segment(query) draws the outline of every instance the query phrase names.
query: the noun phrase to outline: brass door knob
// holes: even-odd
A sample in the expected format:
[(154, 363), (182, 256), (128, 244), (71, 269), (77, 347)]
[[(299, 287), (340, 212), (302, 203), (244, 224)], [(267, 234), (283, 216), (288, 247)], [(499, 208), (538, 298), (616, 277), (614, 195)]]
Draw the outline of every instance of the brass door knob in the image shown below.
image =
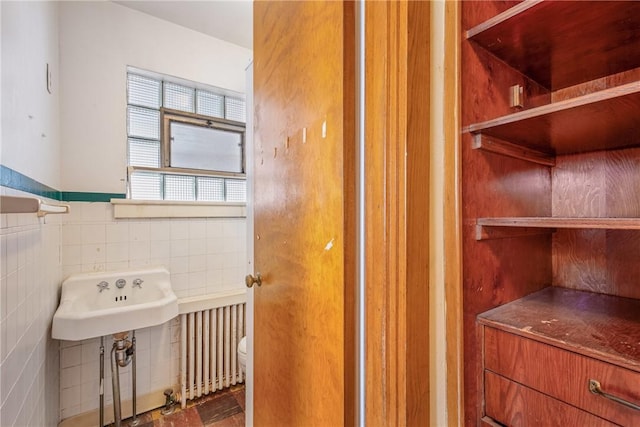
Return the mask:
[(250, 288), (255, 284), (260, 287), (262, 283), (262, 278), (260, 273), (256, 273), (255, 277), (250, 274), (248, 274), (245, 278), (245, 282), (247, 287)]

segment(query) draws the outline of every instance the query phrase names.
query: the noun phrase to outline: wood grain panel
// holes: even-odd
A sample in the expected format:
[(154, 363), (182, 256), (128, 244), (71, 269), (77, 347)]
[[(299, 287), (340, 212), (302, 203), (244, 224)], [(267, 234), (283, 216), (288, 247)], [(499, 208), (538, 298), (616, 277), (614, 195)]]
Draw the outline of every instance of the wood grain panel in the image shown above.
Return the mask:
[(429, 307), (429, 286), (424, 282), (430, 271), (429, 234), (429, 206), (430, 197), (425, 194), (425, 188), (430, 188), (430, 104), (424, 101), (430, 98), (430, 14), (431, 6), (429, 2), (409, 2), (407, 12), (407, 107), (406, 188), (406, 298), (405, 306), (406, 318), (405, 334), (406, 350), (406, 415), (399, 424), (420, 427), (430, 418), (429, 367), (430, 357), (429, 334), (425, 332), (425, 325), (429, 325), (430, 314)]
[[(344, 172), (343, 176), (345, 213), (344, 218), (344, 276), (345, 280), (344, 289), (344, 304), (345, 308), (344, 327), (344, 388), (345, 396), (344, 425), (352, 424), (356, 418), (356, 389), (355, 391), (357, 365), (355, 356), (357, 352), (356, 288), (353, 283), (353, 279), (357, 276), (357, 228), (355, 211), (357, 194), (356, 183), (356, 63), (355, 53), (352, 57), (348, 52), (356, 52), (356, 30), (349, 24), (345, 26), (344, 39), (343, 82), (343, 140)], [(344, 23), (355, 23), (355, 6), (353, 2), (345, 2), (344, 7)]]
[(640, 218), (640, 158), (640, 149), (636, 148), (588, 153), (568, 156), (557, 156), (556, 161), (556, 166), (553, 170), (553, 216), (632, 218)]
[[(522, 238), (493, 240), (479, 242), (475, 240), (476, 218), (481, 217), (512, 216), (551, 216), (551, 175), (548, 167), (472, 149), (472, 134), (463, 133), (460, 140), (461, 152), (462, 262), (462, 291), (464, 346), (464, 425), (476, 426), (481, 417), (482, 375), (481, 344), (477, 336), (476, 316), (481, 312), (536, 291), (551, 283), (551, 236), (533, 236)], [(502, 62), (481, 48), (463, 40), (461, 44), (461, 72), (460, 89), (461, 123), (463, 127), (514, 112), (509, 105), (508, 87), (515, 84), (521, 84), (527, 93), (525, 97), (531, 105), (549, 103), (549, 92)], [(502, 2), (460, 2), (461, 31), (465, 31), (497, 11), (513, 5)]]
[(428, 183), (429, 127), (428, 108), (423, 101), (429, 97), (429, 84), (425, 77), (429, 59), (429, 3), (373, 2), (366, 5), (366, 97), (365, 162), (367, 210), (366, 214), (367, 302), (366, 325), (367, 341), (367, 383), (366, 422), (372, 425), (422, 425), (430, 418), (428, 356), (428, 333), (424, 326), (428, 319), (428, 290), (423, 279), (429, 270), (428, 243), (428, 193), (424, 187)]
[(640, 218), (594, 218), (572, 217), (553, 217), (514, 217), (480, 218), (477, 219), (477, 224), (481, 226), (492, 227), (528, 227), (551, 228), (588, 229), (617, 229), (640, 230)]
[[(602, 385), (603, 390), (616, 396), (637, 404), (640, 400), (640, 394), (637, 386), (640, 382), (640, 373), (587, 357), (549, 345), (491, 328), (486, 328), (485, 333), (485, 368), (488, 370), (588, 412), (620, 425), (637, 425), (640, 421), (640, 412), (594, 394), (589, 391), (588, 384), (589, 379), (598, 380)], [(553, 412), (552, 421), (556, 415), (561, 417), (561, 412)], [(488, 374), (484, 381), (490, 381)], [(533, 367), (545, 367), (543, 369)]]
[(445, 69), (444, 96), (444, 110), (455, 114), (444, 114), (444, 138), (447, 142), (444, 146), (444, 206), (442, 214), (444, 218), (444, 252), (436, 254), (444, 257), (446, 321), (446, 394), (448, 422), (450, 426), (463, 426), (464, 401), (463, 356), (462, 265), (461, 190), (461, 155), (459, 131), (460, 127), (460, 60), (460, 2), (445, 2)]
[(480, 421), (479, 425), (482, 427), (504, 427), (504, 425), (499, 423), (494, 420), (493, 421), (490, 417), (484, 416)]
[(556, 156), (556, 165), (552, 173), (553, 195), (552, 193), (553, 216), (558, 217), (607, 217), (605, 178), (606, 174), (605, 163), (606, 152), (595, 152), (569, 156)]
[[(640, 148), (625, 149), (566, 156), (559, 156), (553, 172), (553, 215), (566, 215), (581, 217), (591, 214), (611, 218), (612, 222), (637, 223), (640, 211)], [(554, 234), (554, 285), (635, 298), (640, 298), (640, 290), (635, 279), (640, 273), (640, 255), (637, 231), (564, 231)], [(603, 217), (604, 223), (609, 222)]]
[[(561, 88), (552, 94), (533, 81), (515, 71), (473, 42), (461, 41), (461, 119), (463, 130), (480, 133), (549, 154), (557, 154), (555, 167), (529, 164), (532, 156), (504, 143), (493, 152), (471, 151), (472, 142), (470, 133), (462, 133), (462, 180), (463, 284), (465, 425), (477, 425), (482, 416), (480, 404), (483, 393), (477, 331), (474, 323), (478, 313), (522, 297), (550, 284), (616, 295), (640, 297), (636, 280), (640, 273), (640, 253), (638, 225), (640, 198), (640, 171), (637, 151), (640, 144), (640, 106), (638, 25), (624, 26), (638, 17), (620, 17), (639, 5), (620, 2), (603, 2), (593, 7), (618, 8), (610, 15), (599, 17), (580, 7), (584, 15), (544, 16), (548, 21), (576, 34), (584, 34), (607, 22), (596, 40), (581, 40), (567, 49), (585, 54), (575, 62), (586, 61), (589, 71), (570, 64), (565, 68), (550, 64), (564, 59), (554, 54), (566, 40), (554, 39), (555, 47), (528, 42), (556, 36), (540, 30), (547, 22), (524, 27), (517, 23), (521, 16), (496, 25), (513, 25), (517, 55), (537, 49), (549, 58), (538, 61), (524, 58), (532, 67), (547, 67), (548, 87)], [(518, 217), (518, 227), (558, 227), (552, 236), (528, 235), (517, 237), (502, 233), (501, 239), (474, 241), (476, 219), (481, 218), (499, 218)], [(505, 10), (503, 2), (461, 2), (461, 29), (468, 29)], [(613, 351), (612, 358), (621, 350), (614, 340), (626, 337), (624, 329), (615, 327), (601, 337), (609, 337), (603, 342), (585, 343), (584, 347), (595, 346), (595, 352)], [(525, 87), (525, 111), (509, 108), (507, 88), (517, 83)], [(524, 9), (575, 10), (575, 2), (545, 2), (518, 6)], [(593, 332), (591, 320), (583, 319), (582, 323), (564, 331), (571, 336)], [(593, 68), (590, 63), (597, 57), (613, 58), (626, 48), (635, 49), (619, 62), (605, 60)], [(622, 34), (632, 35), (609, 49), (602, 44)], [(594, 24), (593, 28), (575, 27), (583, 17)], [(601, 230), (593, 229), (567, 230), (562, 226), (606, 228)], [(532, 30), (536, 35), (532, 38), (518, 36)], [(562, 306), (565, 301), (557, 299), (552, 306)], [(485, 34), (492, 34), (494, 28), (488, 24)], [(565, 59), (574, 53), (564, 50)], [(495, 153), (507, 150), (508, 157)], [(509, 37), (497, 40), (498, 46)], [(610, 19), (619, 23), (614, 29)]]
[(485, 372), (486, 414), (501, 424), (514, 427), (535, 426), (558, 427), (573, 426), (588, 426), (593, 427), (616, 426), (614, 424), (536, 391), (488, 371)]
[(566, 87), (640, 66), (640, 45), (636, 42), (640, 37), (640, 3), (624, 1), (587, 1), (579, 2), (529, 2), (521, 4), (469, 30), (468, 36), (501, 59), (547, 88), (554, 89)]
[[(380, 391), (389, 377), (389, 362), (386, 356), (388, 329), (388, 312), (394, 308), (390, 307), (387, 287), (393, 273), (389, 271), (388, 259), (393, 257), (392, 250), (387, 244), (387, 231), (385, 221), (388, 201), (387, 199), (385, 175), (386, 169), (386, 122), (382, 120), (367, 121), (365, 156), (365, 162), (368, 166), (365, 199), (376, 200), (376, 204), (367, 209), (365, 221), (367, 225), (366, 238), (367, 243), (365, 256), (367, 260), (366, 271), (367, 283), (365, 292), (368, 300), (365, 318), (367, 339), (366, 390), (373, 390), (378, 386)], [(391, 61), (388, 50), (388, 4), (375, 3), (373, 7), (366, 7), (366, 21), (365, 48), (367, 52), (365, 90), (367, 94), (365, 109), (368, 114), (378, 117), (388, 117), (389, 93), (386, 63)], [(389, 411), (389, 398), (383, 393), (366, 393), (366, 421), (375, 425), (386, 425), (390, 416)]]
[(557, 287), (550, 287), (541, 291), (484, 313), (478, 317), (479, 322), (486, 325), (592, 357), (601, 359), (640, 372), (640, 300), (610, 296), (589, 292), (570, 290)]
[(640, 288), (638, 279), (640, 276), (640, 232), (636, 231), (632, 232), (624, 231), (607, 231), (606, 238), (607, 272), (606, 279), (607, 287), (605, 292), (611, 294), (626, 297), (640, 299)]
[(553, 285), (558, 286), (632, 298), (640, 298), (640, 289), (637, 278), (640, 277), (640, 232), (636, 231), (604, 230), (562, 230), (554, 234), (553, 241)]
[(573, 86), (553, 91), (551, 95), (551, 102), (557, 102), (588, 94), (640, 80), (640, 68), (635, 68), (635, 69), (622, 72), (613, 75), (607, 76)]
[(557, 286), (594, 292), (615, 293), (614, 289), (607, 282), (606, 230), (558, 230), (553, 237), (553, 285)]
[(567, 154), (597, 150), (630, 147), (640, 143), (640, 125), (637, 120), (640, 110), (640, 82), (635, 82), (611, 88), (566, 100), (491, 119), (487, 121), (470, 124), (466, 130), (476, 133), (480, 132), (512, 143), (521, 144), (536, 150), (553, 152), (559, 154)]
[(631, 217), (640, 218), (640, 148), (631, 148), (633, 149), (608, 151), (604, 159), (606, 199), (607, 212), (607, 216), (612, 217)]
[(464, 30), (463, 35), (463, 39), (466, 38), (466, 31), (478, 25), (479, 25), (495, 16), (500, 14), (521, 3), (521, 0), (513, 1), (505, 1), (502, 0), (498, 1), (479, 1), (477, 2), (465, 12), (462, 28)]
[[(353, 61), (354, 52), (344, 50), (353, 46), (354, 22), (340, 2), (256, 2), (254, 6), (255, 228), (255, 268), (264, 275), (262, 287), (254, 287), (255, 304), (254, 421), (255, 426), (319, 426), (352, 424), (353, 382), (345, 382), (346, 370), (354, 356), (352, 344), (345, 342), (345, 325), (351, 323), (355, 307), (344, 304), (349, 295), (344, 286), (352, 284), (352, 276), (345, 280), (345, 274), (354, 270), (344, 264), (354, 258), (345, 254), (345, 238), (352, 235), (344, 216), (354, 214), (353, 200), (345, 195), (345, 174), (353, 170), (352, 150), (343, 148), (354, 140), (343, 125), (354, 113), (345, 111), (345, 105), (352, 105), (353, 89), (343, 87), (344, 82), (354, 82), (345, 72), (353, 72), (353, 66), (345, 66), (345, 61)], [(321, 132), (326, 122), (326, 138)]]
[[(480, 376), (479, 348), (475, 333), (477, 314), (495, 306), (521, 297), (551, 283), (551, 236), (534, 236), (521, 239), (507, 239), (479, 242), (475, 240), (475, 229), (476, 217), (487, 215), (529, 215), (533, 213), (541, 215), (551, 215), (550, 174), (546, 167), (489, 153), (482, 153), (471, 149), (470, 134), (462, 136), (462, 170), (463, 296), (465, 347), (464, 355), (465, 377), (465, 423), (474, 425), (479, 415), (478, 398), (481, 394), (477, 380)], [(526, 253), (527, 257), (520, 256)]]

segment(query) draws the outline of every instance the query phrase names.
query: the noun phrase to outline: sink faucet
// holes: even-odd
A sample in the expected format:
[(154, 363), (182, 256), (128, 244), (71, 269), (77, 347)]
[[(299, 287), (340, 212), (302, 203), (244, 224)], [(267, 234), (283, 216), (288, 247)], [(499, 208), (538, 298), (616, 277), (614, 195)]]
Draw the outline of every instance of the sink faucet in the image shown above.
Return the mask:
[(96, 285), (99, 289), (100, 294), (103, 290), (107, 289), (108, 291), (109, 287), (109, 283), (105, 281), (102, 281)]

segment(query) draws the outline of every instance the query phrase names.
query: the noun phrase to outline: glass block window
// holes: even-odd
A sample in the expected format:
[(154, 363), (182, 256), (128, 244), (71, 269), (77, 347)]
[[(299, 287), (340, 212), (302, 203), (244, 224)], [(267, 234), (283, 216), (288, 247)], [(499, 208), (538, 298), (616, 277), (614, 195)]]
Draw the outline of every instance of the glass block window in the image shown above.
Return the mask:
[[(161, 139), (161, 108), (201, 115), (208, 123), (208, 118), (246, 123), (246, 104), (242, 98), (226, 96), (227, 91), (175, 79), (166, 80), (152, 73), (137, 73), (132, 70), (127, 73), (127, 126), (128, 164), (131, 168), (129, 197), (133, 199), (152, 200), (170, 200), (224, 202), (244, 202), (246, 198), (246, 181), (240, 177), (214, 176), (218, 173), (242, 171), (243, 154), (234, 151), (233, 147), (244, 142), (231, 135), (227, 139), (215, 138), (217, 142), (222, 141), (225, 145), (215, 150), (204, 150), (203, 160), (185, 162), (178, 158), (163, 165), (163, 143)], [(196, 167), (193, 173), (168, 173), (163, 167)], [(176, 147), (175, 156), (186, 156), (178, 148), (198, 147), (197, 141), (189, 142)], [(233, 167), (220, 167), (232, 161)]]
[(196, 113), (218, 118), (225, 118), (225, 98), (224, 96), (202, 90), (197, 91), (196, 106)]
[(128, 111), (128, 137), (137, 137), (152, 140), (160, 140), (160, 111), (133, 106), (129, 106)]
[(161, 86), (162, 82), (157, 80), (134, 74), (129, 73), (127, 77), (127, 86), (128, 104), (157, 109), (161, 108)]
[(246, 122), (246, 105), (245, 101), (241, 99), (230, 98), (226, 97), (225, 100), (225, 117), (230, 120), (241, 122)]
[(130, 175), (131, 199), (150, 200), (163, 200), (162, 181), (163, 176), (159, 173), (145, 172), (139, 171), (141, 172), (135, 172)]
[(226, 200), (230, 202), (242, 202), (246, 201), (246, 181), (242, 180), (237, 180), (227, 179), (225, 182), (225, 190)]
[(207, 201), (218, 202), (225, 201), (225, 180), (220, 178), (204, 177), (197, 177), (197, 199)]
[(155, 140), (148, 140), (133, 138), (129, 138), (129, 166), (139, 166), (160, 168), (160, 142)]
[(191, 201), (195, 200), (195, 176), (173, 175), (165, 175), (165, 186), (164, 184), (165, 192), (165, 200), (184, 201)]
[(164, 82), (164, 95), (163, 106), (167, 108), (188, 112), (195, 112), (195, 89), (167, 82)]

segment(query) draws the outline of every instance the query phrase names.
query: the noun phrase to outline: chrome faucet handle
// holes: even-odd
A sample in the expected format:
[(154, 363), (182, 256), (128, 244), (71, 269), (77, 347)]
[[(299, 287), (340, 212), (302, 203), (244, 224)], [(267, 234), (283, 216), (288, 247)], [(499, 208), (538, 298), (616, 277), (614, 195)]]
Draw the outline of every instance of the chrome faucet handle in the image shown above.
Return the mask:
[(99, 289), (100, 294), (103, 290), (107, 289), (106, 290), (110, 289), (109, 288), (109, 283), (105, 281), (102, 281), (96, 285)]
[(141, 285), (144, 281), (142, 279), (138, 278), (136, 279), (134, 279), (132, 287), (136, 287), (141, 288)]

